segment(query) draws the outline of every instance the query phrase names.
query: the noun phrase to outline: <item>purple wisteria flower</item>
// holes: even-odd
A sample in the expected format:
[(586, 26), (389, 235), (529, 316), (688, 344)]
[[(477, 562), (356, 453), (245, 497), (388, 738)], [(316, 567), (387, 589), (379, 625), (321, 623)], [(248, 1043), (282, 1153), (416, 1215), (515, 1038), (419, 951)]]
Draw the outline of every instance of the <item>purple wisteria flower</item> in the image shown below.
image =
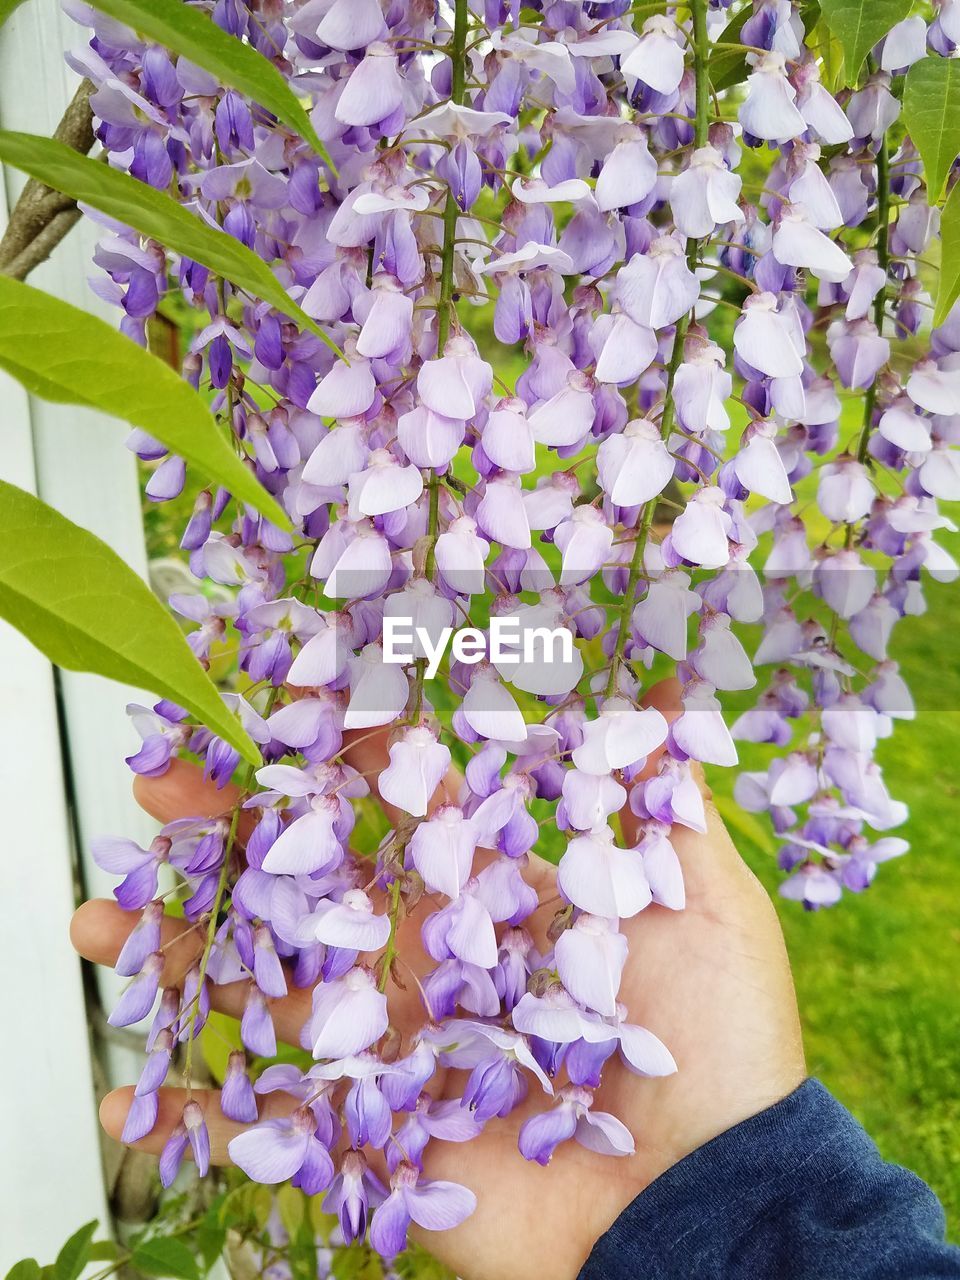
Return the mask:
[[(245, 774), (235, 750), (169, 701), (129, 709), (140, 743), (127, 760), (135, 774), (158, 779), (182, 756), (198, 761), (224, 798), (222, 815), (169, 822), (146, 849), (121, 836), (95, 842), (96, 864), (118, 878), (117, 903), (139, 916), (116, 965), (127, 983), (109, 1020), (117, 1027), (152, 1022), (123, 1140), (138, 1141), (157, 1125), (160, 1087), (182, 1059), (188, 1072), (216, 985), (247, 984), (219, 1105), (236, 1125), (229, 1156), (254, 1181), (321, 1193), (346, 1243), (365, 1239), (389, 1261), (405, 1247), (408, 1228), (454, 1229), (476, 1206), (468, 1186), (430, 1178), (432, 1144), (469, 1142), (527, 1101), (518, 1155), (543, 1164), (569, 1139), (600, 1155), (630, 1155), (636, 1136), (593, 1103), (605, 1070), (658, 1078), (678, 1070), (668, 1045), (634, 1020), (630, 946), (648, 911), (668, 922), (687, 905), (682, 833), (709, 830), (700, 770), (737, 766), (739, 742), (751, 752), (734, 797), (776, 832), (784, 897), (818, 910), (869, 888), (880, 865), (905, 853), (904, 806), (891, 795), (877, 757), (896, 722), (916, 714), (892, 647), (900, 620), (923, 611), (924, 578), (957, 579), (940, 502), (960, 500), (960, 305), (931, 333), (922, 264), (939, 227), (938, 199), (902, 119), (902, 77), (914, 63), (952, 55), (960, 39), (956, 5), (899, 21), (871, 51), (858, 80), (835, 94), (797, 3), (755, 0), (730, 12), (743, 84), (711, 91), (709, 44), (724, 27), (724, 5), (650, 15), (623, 2), (322, 0), (283, 6), (218, 0), (210, 20), (267, 58), (304, 101), (329, 160), (260, 104), (81, 3), (68, 6), (94, 35), (70, 61), (94, 82), (94, 128), (107, 160), (253, 251), (344, 358), (285, 313), (116, 221), (101, 219), (94, 288), (139, 343), (165, 295), (195, 317), (182, 374), (207, 397), (246, 464), (290, 516), (291, 535), (218, 490), (197, 489), (185, 462), (139, 430), (127, 442), (150, 472), (147, 497), (184, 511), (181, 549), (194, 586), (170, 597), (199, 662), (231, 668), (225, 700), (262, 751), (263, 767)], [(178, 990), (163, 990), (163, 900), (174, 894), (203, 944)], [(211, 1158), (204, 1110), (191, 1091), (159, 1166), (169, 1186), (188, 1150), (203, 1173)], [(315, 1064), (250, 1063), (278, 1055), (272, 1003), (300, 990), (308, 1011), (300, 1046)], [(671, 719), (644, 697), (650, 671), (675, 675), (678, 707)]]

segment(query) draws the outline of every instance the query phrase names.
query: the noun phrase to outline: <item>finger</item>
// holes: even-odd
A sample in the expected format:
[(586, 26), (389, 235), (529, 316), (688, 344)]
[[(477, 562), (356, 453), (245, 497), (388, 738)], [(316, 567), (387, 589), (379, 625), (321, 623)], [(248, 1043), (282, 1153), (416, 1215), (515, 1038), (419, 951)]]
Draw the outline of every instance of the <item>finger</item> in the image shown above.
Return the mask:
[[(230, 1163), (227, 1147), (230, 1140), (250, 1126), (223, 1116), (219, 1090), (197, 1089), (188, 1094), (184, 1088), (161, 1088), (158, 1094), (159, 1107), (157, 1120), (152, 1133), (129, 1146), (158, 1156), (181, 1118), (185, 1103), (192, 1098), (203, 1111), (209, 1134), (212, 1164), (223, 1165)], [(104, 1130), (119, 1142), (134, 1095), (133, 1086), (127, 1086), (108, 1093), (100, 1104), (100, 1121)], [(291, 1114), (298, 1104), (289, 1094), (278, 1092), (258, 1096), (259, 1120)]]
[[(92, 963), (113, 967), (127, 937), (140, 918), (106, 899), (95, 899), (83, 904), (76, 912), (71, 923), (71, 939), (76, 951)], [(180, 987), (187, 971), (201, 954), (204, 938), (203, 931), (182, 920), (165, 917), (162, 924), (161, 943), (165, 961), (160, 983), (166, 987)], [(290, 1045), (300, 1045), (300, 1032), (311, 1011), (311, 993), (304, 989), (291, 987), (287, 996), (267, 1000), (277, 1035)], [(221, 985), (209, 983), (212, 1008), (237, 1018), (242, 1017), (251, 986), (250, 980)]]
[[(140, 919), (139, 913), (126, 911), (108, 899), (93, 899), (82, 904), (75, 912), (70, 925), (71, 943), (81, 956), (93, 963), (110, 967), (114, 965), (127, 938)], [(161, 976), (161, 985), (171, 987), (180, 987), (186, 973), (201, 954), (203, 945), (202, 929), (198, 926), (191, 926), (188, 921), (165, 916), (161, 925), (161, 946), (164, 957), (164, 966)]]
[[(240, 796), (239, 790), (231, 784), (218, 788), (214, 781), (205, 777), (201, 767), (191, 762), (174, 759), (165, 773), (156, 777), (137, 776), (134, 781), (134, 795), (141, 807), (162, 824), (186, 817), (214, 818), (228, 816)], [(374, 794), (378, 796), (377, 777), (389, 765), (389, 742), (391, 727), (385, 726), (373, 731), (349, 731), (344, 734), (343, 760), (368, 780)], [(436, 791), (431, 808), (443, 803), (455, 803), (462, 779), (458, 771), (452, 767)], [(254, 822), (253, 814), (243, 814), (240, 825), (241, 836), (248, 833)], [(381, 799), (385, 811), (394, 823), (402, 812)]]
[(163, 824), (185, 817), (213, 818), (226, 816), (231, 812), (240, 794), (231, 783), (219, 789), (212, 779), (205, 778), (201, 767), (188, 761), (173, 759), (165, 773), (156, 777), (136, 776), (133, 786), (136, 801), (153, 817)]

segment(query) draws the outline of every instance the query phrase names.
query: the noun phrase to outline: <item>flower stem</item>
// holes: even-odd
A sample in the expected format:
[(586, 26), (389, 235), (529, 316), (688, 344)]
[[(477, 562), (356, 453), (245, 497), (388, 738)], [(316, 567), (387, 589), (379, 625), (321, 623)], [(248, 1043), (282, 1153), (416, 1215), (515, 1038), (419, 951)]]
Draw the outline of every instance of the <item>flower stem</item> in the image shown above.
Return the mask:
[[(619, 611), (617, 637), (605, 694), (609, 698), (615, 694), (620, 667), (623, 663), (631, 615), (634, 607), (637, 590), (642, 575), (645, 549), (659, 499), (655, 497), (646, 503), (641, 514), (626, 586)], [(694, 124), (695, 146), (699, 149), (708, 142), (710, 92), (708, 58), (707, 0), (692, 0), (694, 69), (696, 89), (696, 111)], [(673, 388), (676, 372), (682, 359), (684, 344), (692, 313), (687, 313), (677, 321), (672, 352), (668, 368), (660, 425), (661, 439), (668, 441), (674, 423)], [(688, 238), (686, 247), (688, 266), (695, 271), (699, 247), (698, 239)]]
[[(255, 773), (255, 765), (248, 765), (241, 782), (240, 793), (233, 808), (230, 825), (225, 843), (223, 860), (214, 900), (211, 905), (205, 940), (198, 971), (197, 993), (191, 1002), (187, 1035), (183, 1077), (188, 1096), (192, 1096), (192, 1065), (196, 1023), (204, 985), (218, 925), (220, 911), (227, 891), (232, 855), (244, 801), (250, 792)], [(268, 716), (280, 690), (273, 687), (268, 696), (265, 712)]]
[(708, 140), (709, 123), (708, 110), (710, 99), (709, 67), (708, 62), (710, 48), (707, 27), (707, 0), (692, 0), (693, 49), (696, 99), (695, 118), (695, 144), (697, 148), (705, 146)]
[[(443, 213), (443, 239), (437, 312), (437, 354), (441, 357), (450, 331), (454, 291), (454, 270), (459, 207), (452, 189), (447, 195)], [(450, 56), (452, 64), (451, 101), (456, 105), (463, 105), (466, 80), (466, 47), (468, 28), (468, 0), (455, 0), (453, 36)], [(440, 480), (436, 470), (431, 469), (427, 478), (428, 506), (427, 548), (424, 563), (424, 578), (431, 580), (435, 571), (436, 544), (439, 533), (439, 506)], [(422, 710), (426, 660), (417, 660), (410, 720), (415, 724), (419, 721)]]
[[(215, 897), (210, 909), (207, 931), (198, 972), (197, 992), (191, 1002), (187, 1034), (187, 1039), (183, 1077), (188, 1096), (192, 1097), (192, 1065), (196, 1023), (202, 996), (203, 987), (218, 925), (220, 910), (226, 892), (232, 851), (236, 836), (241, 806), (239, 800), (234, 809), (224, 850), (223, 861)], [(253, 766), (249, 766), (243, 789), (245, 794), (252, 779)]]
[[(876, 241), (878, 265), (884, 270), (885, 278), (889, 267), (889, 226), (890, 204), (889, 181), (889, 161), (887, 139), (885, 134), (879, 142), (877, 157), (877, 232)], [(857, 448), (857, 460), (863, 464), (866, 458), (877, 391), (877, 376), (866, 392), (864, 403), (864, 416)], [(886, 296), (886, 278), (874, 301), (873, 318), (878, 334), (882, 335)]]
[[(443, 214), (444, 234), (441, 256), (440, 288), (439, 292), (437, 333), (438, 339), (438, 354), (442, 354), (442, 349), (449, 335), (454, 279), (454, 259), (459, 208), (454, 194), (451, 190), (447, 196)], [(466, 54), (465, 50), (468, 26), (468, 0), (455, 0), (455, 9), (452, 48), (450, 53), (452, 65), (451, 92), (451, 102), (456, 105), (463, 105), (465, 91)]]
[[(437, 310), (437, 353), (441, 356), (449, 334), (454, 291), (454, 269), (459, 207), (453, 191), (448, 191), (443, 214), (444, 229)], [(468, 25), (468, 0), (455, 0), (453, 38), (450, 56), (452, 64), (451, 102), (458, 106), (463, 104), (465, 94), (466, 48)], [(438, 529), (439, 493), (439, 476), (432, 470), (427, 484), (430, 490), (430, 509), (428, 533), (431, 539), (426, 566), (426, 577), (432, 573), (434, 548)]]
[(399, 920), (400, 904), (400, 878), (396, 877), (390, 887), (389, 915), (390, 919), (390, 931), (384, 952), (380, 962), (380, 971), (378, 985), (380, 992), (385, 991), (390, 975), (397, 949), (396, 944), (396, 938)]

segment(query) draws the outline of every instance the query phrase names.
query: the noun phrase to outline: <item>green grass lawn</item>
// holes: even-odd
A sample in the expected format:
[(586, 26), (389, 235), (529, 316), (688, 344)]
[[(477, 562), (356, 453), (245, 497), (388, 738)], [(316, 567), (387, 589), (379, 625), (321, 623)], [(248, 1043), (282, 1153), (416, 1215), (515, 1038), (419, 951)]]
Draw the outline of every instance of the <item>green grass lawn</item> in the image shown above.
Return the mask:
[[(872, 888), (861, 895), (846, 895), (838, 907), (810, 914), (779, 898), (778, 902), (798, 989), (809, 1071), (822, 1079), (865, 1125), (886, 1158), (909, 1166), (933, 1186), (945, 1206), (953, 1239), (960, 1240), (960, 835), (960, 669), (956, 648), (960, 625), (960, 587), (952, 584), (929, 589), (930, 609), (924, 617), (905, 620), (895, 634), (894, 652), (917, 699), (917, 719), (897, 724), (893, 738), (882, 744), (880, 755), (892, 793), (910, 804), (909, 822), (898, 831), (912, 842), (910, 855), (882, 866)], [(766, 847), (740, 830), (736, 836), (743, 855), (775, 896), (780, 876), (773, 862), (773, 841)], [(719, 795), (731, 794), (732, 773), (714, 770), (710, 781)]]

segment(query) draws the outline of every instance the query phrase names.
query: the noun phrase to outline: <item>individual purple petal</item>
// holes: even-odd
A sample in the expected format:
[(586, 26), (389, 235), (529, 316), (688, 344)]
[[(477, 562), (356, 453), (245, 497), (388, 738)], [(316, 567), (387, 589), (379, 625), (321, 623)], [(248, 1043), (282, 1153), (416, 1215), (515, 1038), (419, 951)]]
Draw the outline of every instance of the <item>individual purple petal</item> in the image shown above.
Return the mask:
[(605, 159), (597, 179), (594, 194), (600, 209), (605, 212), (642, 202), (653, 190), (657, 181), (657, 164), (650, 152), (645, 137), (621, 141)]
[(678, 555), (692, 564), (707, 568), (721, 568), (729, 562), (730, 552), (728, 539), (731, 526), (730, 517), (723, 508), (725, 500), (722, 490), (712, 485), (697, 491), (672, 526), (670, 538), (672, 548)]
[(562, 1103), (549, 1111), (539, 1113), (526, 1119), (520, 1129), (518, 1140), (519, 1149), (524, 1158), (546, 1166), (550, 1162), (557, 1146), (573, 1137), (577, 1127), (577, 1117), (573, 1108)]
[(682, 910), (685, 905), (685, 890), (682, 869), (679, 859), (665, 829), (659, 824), (653, 824), (653, 828), (642, 839), (638, 847), (643, 857), (643, 868), (655, 902), (672, 910)]
[(558, 884), (566, 898), (584, 911), (610, 919), (631, 917), (646, 907), (653, 898), (643, 870), (642, 858), (635, 850), (618, 848), (614, 842), (613, 832), (607, 827), (574, 838), (568, 845), (558, 867)]
[(334, 824), (339, 816), (339, 805), (333, 798), (317, 797), (310, 811), (290, 824), (270, 847), (262, 864), (263, 870), (271, 874), (307, 874), (323, 871), (336, 863), (342, 855), (342, 848), (334, 832)]
[(319, 941), (331, 946), (345, 948), (355, 951), (377, 951), (386, 944), (390, 930), (390, 922), (388, 916), (375, 914), (373, 904), (367, 894), (357, 888), (344, 893), (342, 901), (338, 904), (330, 902), (322, 903), (316, 913), (308, 918), (311, 933)]
[(244, 1045), (251, 1053), (264, 1057), (273, 1057), (276, 1053), (276, 1038), (272, 1020), (263, 994), (252, 985), (248, 993), (240, 1028), (241, 1039)]
[(714, 233), (717, 225), (742, 222), (745, 218), (737, 203), (741, 187), (741, 178), (727, 168), (719, 151), (710, 145), (693, 151), (686, 170), (672, 180), (670, 191), (670, 203), (677, 229), (688, 237), (701, 238)]
[(403, 83), (399, 73), (396, 56), (388, 45), (375, 42), (367, 46), (365, 57), (353, 70), (336, 106), (335, 113), (337, 120), (351, 126), (371, 126), (388, 119), (398, 111), (403, 101)]
[(140, 972), (126, 988), (109, 1016), (108, 1021), (111, 1026), (122, 1027), (138, 1022), (150, 1012), (156, 999), (164, 961), (163, 953), (157, 952), (148, 956)]
[(220, 1100), (221, 1110), (227, 1118), (249, 1124), (257, 1119), (258, 1111), (255, 1094), (247, 1072), (245, 1055), (241, 1052), (235, 1051), (230, 1054), (226, 1074), (221, 1091)]
[(200, 1176), (205, 1176), (209, 1168), (210, 1160), (210, 1147), (209, 1136), (203, 1113), (199, 1105), (193, 1101), (187, 1101), (183, 1111), (183, 1120), (190, 1148)]
[(133, 1144), (149, 1134), (156, 1125), (159, 1107), (159, 1096), (155, 1091), (133, 1097), (120, 1138), (123, 1144)]
[(311, 412), (326, 417), (345, 419), (356, 417), (367, 412), (373, 405), (376, 393), (376, 383), (368, 361), (355, 356), (349, 365), (342, 361), (337, 361), (321, 381), (308, 401), (308, 407)]
[(300, 1108), (291, 1118), (270, 1120), (246, 1130), (229, 1141), (228, 1150), (231, 1160), (254, 1181), (267, 1184), (275, 1184), (291, 1178), (302, 1166), (314, 1125), (313, 1117), (307, 1108)]
[(702, 762), (730, 766), (737, 764), (737, 751), (722, 716), (719, 704), (712, 694), (711, 687), (702, 685), (685, 692), (683, 698), (683, 711), (670, 727), (670, 737), (673, 743), (685, 756)]
[(391, 1260), (406, 1247), (408, 1230), (411, 1218), (402, 1190), (394, 1189), (374, 1213), (370, 1227), (369, 1238), (370, 1243), (380, 1256), (387, 1260)]
[(613, 698), (606, 701), (597, 720), (585, 723), (583, 727), (583, 742), (573, 751), (573, 764), (585, 773), (600, 775), (643, 762), (647, 756), (664, 742), (667, 734), (667, 724), (662, 714), (655, 708), (636, 709), (622, 698)]
[(411, 1219), (424, 1229), (437, 1231), (451, 1229), (459, 1225), (474, 1212), (477, 1202), (474, 1193), (460, 1184), (438, 1180), (430, 1182), (422, 1182), (404, 1187), (404, 1199)]
[(330, 1186), (335, 1172), (332, 1159), (324, 1144), (312, 1133), (307, 1140), (306, 1149), (301, 1167), (293, 1179), (294, 1185), (300, 1187), (305, 1195), (311, 1196), (319, 1194)]
[(608, 437), (600, 446), (596, 457), (601, 484), (613, 503), (620, 506), (637, 506), (653, 498), (662, 492), (674, 474), (675, 463), (655, 424), (646, 419), (636, 419), (628, 423), (623, 433)]
[(401, 666), (385, 662), (383, 648), (378, 644), (372, 643), (365, 646), (359, 656), (350, 661), (350, 699), (344, 718), (344, 729), (365, 729), (393, 722), (399, 718), (405, 708), (409, 695), (407, 679)]
[(431, 819), (418, 825), (410, 841), (411, 856), (428, 889), (456, 898), (470, 876), (474, 854), (479, 838), (479, 831), (476, 823), (465, 817), (463, 811), (455, 806), (445, 805), (438, 808)]
[(657, 1077), (672, 1074), (678, 1070), (677, 1065), (672, 1056), (660, 1040), (647, 1029), (633, 1024), (621, 1023), (618, 1032), (620, 1052), (628, 1068), (640, 1075)]
[(567, 990), (582, 1004), (600, 1014), (612, 1016), (616, 1011), (616, 1004), (622, 972), (627, 956), (627, 941), (610, 920), (582, 914), (571, 928), (563, 933), (555, 944), (555, 956), (558, 973)]
[(806, 130), (806, 122), (796, 107), (796, 93), (786, 76), (783, 54), (772, 52), (759, 56), (747, 81), (747, 95), (739, 109), (739, 118), (744, 130), (755, 138), (780, 143), (787, 142), (802, 135)]
[(313, 994), (313, 1011), (304, 1032), (305, 1042), (309, 1044), (316, 1059), (339, 1058), (365, 1050), (385, 1032), (389, 1021), (385, 996), (378, 990), (369, 970), (357, 967), (352, 969), (343, 977), (317, 986)]
[(656, 330), (673, 323), (692, 308), (699, 295), (699, 281), (687, 266), (680, 243), (671, 236), (663, 236), (653, 242), (647, 254), (634, 254), (617, 275), (617, 292), (622, 309), (641, 327)]
[[(419, 405), (410, 411), (400, 416), (397, 423), (397, 434), (400, 445), (410, 462), (419, 467), (439, 468), (447, 465), (453, 458), (464, 439), (465, 421), (436, 413), (425, 405)], [(523, 468), (509, 468), (517, 471)]]
[(574, 1136), (576, 1141), (586, 1148), (604, 1155), (625, 1156), (634, 1154), (635, 1144), (632, 1135), (625, 1125), (615, 1117), (607, 1113), (585, 1109), (578, 1119)]
[(451, 758), (449, 749), (438, 741), (429, 728), (415, 727), (405, 730), (402, 738), (391, 746), (389, 752), (390, 763), (378, 778), (378, 789), (382, 798), (413, 816), (422, 817), (427, 813), (428, 806), (449, 767)]
[(159, 950), (161, 942), (161, 924), (163, 917), (163, 902), (154, 900), (145, 906), (140, 920), (125, 941), (114, 967), (116, 972), (122, 976), (133, 976), (141, 970), (148, 955)]
[(185, 1127), (182, 1120), (174, 1129), (164, 1146), (161, 1152), (159, 1160), (159, 1174), (162, 1185), (166, 1188), (171, 1186), (177, 1175), (188, 1146), (188, 1139)]
[(471, 341), (463, 337), (456, 337), (449, 341), (441, 358), (427, 362), (422, 366), (417, 381), (417, 389), (424, 403), (436, 413), (463, 420), (472, 419), (492, 387), (492, 371), (488, 363), (478, 356)]

